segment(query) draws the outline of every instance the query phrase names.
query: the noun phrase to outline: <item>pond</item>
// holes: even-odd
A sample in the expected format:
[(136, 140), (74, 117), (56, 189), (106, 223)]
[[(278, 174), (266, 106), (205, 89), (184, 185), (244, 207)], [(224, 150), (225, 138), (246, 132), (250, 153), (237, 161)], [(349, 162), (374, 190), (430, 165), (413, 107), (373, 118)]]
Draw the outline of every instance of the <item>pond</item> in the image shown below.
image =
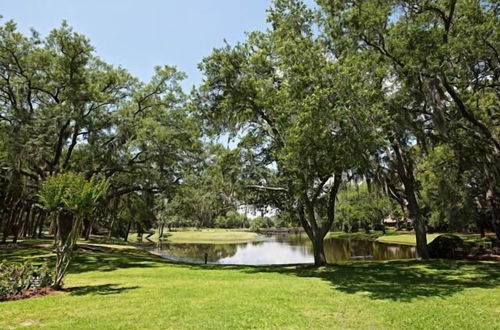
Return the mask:
[[(148, 249), (151, 252), (172, 260), (194, 263), (203, 263), (205, 254), (207, 252), (209, 263), (222, 264), (255, 265), (280, 264), (314, 263), (311, 241), (305, 235), (267, 235), (258, 237), (255, 241), (247, 243), (231, 244), (166, 243), (162, 242)], [(354, 239), (326, 238), (324, 244), (327, 261), (331, 263), (340, 261), (353, 260), (384, 260), (417, 258), (416, 247), (405, 245), (380, 243), (375, 241)]]

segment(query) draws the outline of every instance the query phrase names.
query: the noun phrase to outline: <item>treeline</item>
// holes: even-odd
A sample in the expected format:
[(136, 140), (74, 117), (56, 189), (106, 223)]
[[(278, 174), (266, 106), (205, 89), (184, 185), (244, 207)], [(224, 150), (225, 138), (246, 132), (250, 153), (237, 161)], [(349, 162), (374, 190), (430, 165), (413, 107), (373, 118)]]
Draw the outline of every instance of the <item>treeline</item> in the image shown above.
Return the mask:
[[(326, 263), (322, 240), (331, 228), (353, 230), (353, 225), (367, 229), (380, 225), (381, 217), (391, 216), (409, 219), (409, 226), (415, 230), (419, 256), (427, 258), (426, 230), (495, 232), (500, 240), (499, 191), (500, 160), (499, 6), (495, 1), (414, 0), (346, 1), (319, 0), (313, 9), (299, 0), (276, 0), (268, 12), (268, 30), (250, 32), (244, 42), (216, 49), (198, 65), (205, 78), (190, 96), (185, 96), (178, 83), (185, 76), (172, 67), (159, 67), (149, 83), (141, 82), (122, 69), (111, 66), (96, 57), (88, 40), (64, 25), (45, 38), (21, 35), (11, 21), (0, 29), (0, 145), (1, 223), (4, 241), (8, 235), (37, 235), (47, 228), (56, 230), (39, 204), (38, 191), (42, 183), (58, 173), (75, 172), (110, 183), (94, 214), (83, 219), (83, 236), (93, 231), (126, 237), (131, 228), (144, 232), (151, 228), (187, 224), (203, 227), (226, 221), (240, 204), (251, 204), (263, 209), (273, 207), (291, 224), (300, 224), (313, 243), (316, 265)], [(208, 140), (222, 136), (232, 138), (238, 146), (230, 150)]]

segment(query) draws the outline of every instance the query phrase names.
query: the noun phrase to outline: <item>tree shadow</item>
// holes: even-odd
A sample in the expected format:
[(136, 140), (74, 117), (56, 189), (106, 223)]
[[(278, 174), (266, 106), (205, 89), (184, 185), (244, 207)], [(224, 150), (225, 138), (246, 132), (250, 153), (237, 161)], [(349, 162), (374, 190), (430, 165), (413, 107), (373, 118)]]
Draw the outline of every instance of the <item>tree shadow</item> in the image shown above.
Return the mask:
[[(277, 273), (292, 276), (314, 278), (319, 278), (329, 283), (332, 290), (338, 291), (350, 294), (363, 293), (371, 299), (387, 299), (397, 301), (409, 302), (415, 299), (426, 297), (444, 297), (449, 296), (469, 288), (494, 288), (500, 285), (500, 263), (473, 262), (450, 260), (433, 260), (429, 261), (411, 260), (399, 260), (383, 262), (356, 262), (336, 264), (320, 268), (309, 265), (281, 266), (250, 266), (243, 268), (239, 266), (214, 266), (220, 268), (237, 270), (253, 274), (264, 273)], [(208, 265), (191, 266), (200, 268), (215, 267)]]
[(103, 295), (118, 294), (122, 292), (139, 288), (138, 286), (122, 287), (117, 287), (116, 284), (102, 284), (104, 285), (86, 286), (72, 287), (68, 289), (71, 295), (81, 296), (86, 295)]
[(147, 268), (158, 267), (163, 260), (154, 260), (157, 258), (152, 258), (147, 255), (134, 253), (129, 253), (121, 251), (122, 252), (114, 254), (111, 252), (90, 252), (88, 251), (84, 253), (77, 253), (74, 258), (70, 266), (69, 273), (80, 273), (92, 271), (98, 271), (107, 272), (119, 269), (134, 268)]

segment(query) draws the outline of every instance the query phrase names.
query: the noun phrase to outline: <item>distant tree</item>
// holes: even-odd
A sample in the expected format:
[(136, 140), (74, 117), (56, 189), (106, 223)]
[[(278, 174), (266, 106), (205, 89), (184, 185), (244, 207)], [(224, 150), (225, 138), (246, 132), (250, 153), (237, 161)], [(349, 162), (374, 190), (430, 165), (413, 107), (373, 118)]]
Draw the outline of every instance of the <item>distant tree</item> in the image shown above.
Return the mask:
[(367, 188), (367, 184), (362, 184), (358, 187), (356, 183), (353, 185), (349, 185), (346, 189), (339, 192), (338, 210), (337, 221), (341, 228), (350, 231), (356, 230), (360, 227), (364, 229), (367, 234), (372, 229), (376, 229), (385, 231), (385, 227), (383, 221), (388, 217), (394, 213), (394, 206), (390, 199), (379, 191), (370, 192)]

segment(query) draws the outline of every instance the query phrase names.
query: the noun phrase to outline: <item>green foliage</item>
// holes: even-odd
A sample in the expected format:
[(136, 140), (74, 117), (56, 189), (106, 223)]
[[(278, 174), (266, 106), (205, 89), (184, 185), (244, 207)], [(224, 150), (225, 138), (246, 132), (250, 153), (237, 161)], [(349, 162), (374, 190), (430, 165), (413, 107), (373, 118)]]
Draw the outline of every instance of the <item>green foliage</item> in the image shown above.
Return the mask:
[(216, 228), (246, 228), (250, 225), (249, 224), (248, 220), (242, 215), (241, 215), (234, 211), (229, 211), (223, 216), (219, 216), (215, 218), (214, 224)]
[(369, 193), (366, 183), (359, 186), (348, 186), (347, 190), (339, 192), (339, 199), (337, 211), (337, 218), (339, 229), (347, 230), (351, 232), (356, 231), (361, 227), (368, 231), (371, 229), (379, 229), (383, 224), (384, 219), (393, 214), (395, 206), (387, 196), (382, 196), (375, 192)]
[(275, 227), (273, 222), (271, 218), (268, 217), (258, 216), (253, 219), (250, 220), (250, 228), (253, 230), (263, 229)]
[(12, 298), (22, 293), (22, 291), (29, 290), (35, 290), (39, 288), (48, 287), (52, 282), (53, 275), (46, 264), (36, 265), (28, 262), (20, 263), (10, 262), (4, 259), (0, 264), (0, 301), (4, 299)]
[(429, 210), (429, 225), (441, 231), (443, 230), (452, 231), (477, 230), (477, 226), (481, 216), (477, 198), (482, 194), (471, 182), (477, 181), (473, 176), (473, 172), (460, 169), (460, 164), (453, 150), (446, 146), (439, 146), (426, 156), (419, 166), (419, 176), (422, 183), (422, 200)]
[[(214, 227), (216, 219), (219, 215), (221, 224), (226, 220), (222, 220), (228, 212), (235, 211), (238, 203), (243, 194), (242, 189), (243, 180), (241, 172), (241, 157), (238, 149), (232, 150), (226, 149), (219, 144), (207, 145), (203, 159), (195, 171), (190, 170), (190, 174), (186, 175), (182, 185), (175, 191), (175, 195), (163, 207), (165, 210), (164, 218), (175, 219), (175, 224), (186, 226), (209, 227)], [(239, 219), (236, 223), (243, 223)]]
[(109, 186), (109, 181), (105, 180), (98, 181), (94, 176), (88, 181), (83, 173), (77, 173), (69, 172), (53, 176), (44, 181), (38, 194), (42, 204), (42, 207), (48, 211), (57, 211), (66, 210), (77, 215), (86, 214), (91, 215), (96, 206), (98, 200), (102, 198), (106, 192)]

